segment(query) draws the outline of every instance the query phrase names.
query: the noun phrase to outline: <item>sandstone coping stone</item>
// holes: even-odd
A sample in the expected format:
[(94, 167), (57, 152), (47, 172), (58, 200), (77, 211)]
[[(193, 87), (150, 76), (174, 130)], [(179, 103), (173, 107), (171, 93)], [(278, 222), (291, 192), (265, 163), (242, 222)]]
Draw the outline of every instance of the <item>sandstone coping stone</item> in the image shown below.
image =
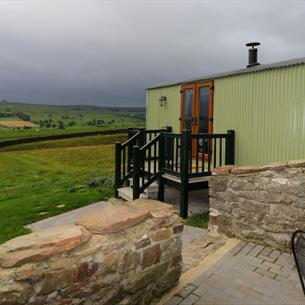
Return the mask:
[(291, 160), (287, 162), (287, 167), (305, 167), (305, 159), (301, 159), (303, 160)]
[(136, 225), (143, 222), (147, 219), (151, 217), (150, 211), (143, 209), (136, 209), (126, 205), (125, 206), (119, 205), (110, 205), (100, 210), (83, 216), (76, 221), (76, 225), (82, 226), (86, 228), (87, 230), (93, 234), (105, 234), (116, 233), (128, 228)]
[(258, 170), (260, 171), (271, 170), (278, 171), (276, 170), (281, 170), (285, 168), (287, 164), (287, 162), (275, 162), (273, 163), (268, 164), (260, 166), (259, 166)]
[(127, 205), (136, 209), (147, 210), (150, 212), (151, 216), (155, 218), (164, 217), (171, 215), (175, 212), (175, 210), (173, 206), (159, 201), (148, 199), (138, 199), (134, 201), (126, 204), (129, 204)]
[(234, 170), (235, 166), (233, 165), (224, 165), (226, 166), (221, 166), (217, 167), (213, 170), (212, 175), (221, 175), (230, 174), (233, 168)]
[(27, 263), (39, 261), (43, 259), (55, 256), (61, 253), (69, 251), (87, 242), (91, 237), (91, 235), (85, 228), (73, 225), (63, 225), (25, 235), (20, 236), (11, 240), (0, 246), (0, 267), (6, 268), (19, 266)]
[(241, 167), (236, 167), (231, 170), (231, 173), (234, 174), (245, 174), (257, 172), (259, 170), (259, 166), (243, 166)]
[(266, 170), (277, 171), (282, 170), (286, 168), (292, 168), (305, 167), (305, 159), (302, 159), (298, 160), (293, 160), (281, 162), (275, 162), (267, 164), (250, 166), (243, 166), (237, 167), (233, 165), (226, 165), (214, 168), (212, 174), (214, 176), (224, 175), (231, 174), (246, 174), (253, 173), (261, 171), (268, 171)]

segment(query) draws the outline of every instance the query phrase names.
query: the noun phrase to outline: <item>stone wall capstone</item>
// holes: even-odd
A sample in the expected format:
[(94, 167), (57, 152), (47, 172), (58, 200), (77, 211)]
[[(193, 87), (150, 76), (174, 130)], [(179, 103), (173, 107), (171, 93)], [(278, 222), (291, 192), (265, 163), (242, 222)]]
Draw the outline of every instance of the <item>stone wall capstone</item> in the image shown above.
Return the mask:
[(111, 203), (97, 212), (82, 217), (74, 224), (54, 227), (15, 238), (0, 246), (0, 305), (43, 305), (47, 304), (58, 305), (80, 304), (87, 305), (147, 305), (159, 297), (178, 282), (181, 272), (181, 236), (183, 229), (183, 225), (171, 206), (157, 201), (149, 200), (137, 200), (126, 204)]
[(280, 162), (259, 166), (249, 166), (241, 167), (227, 166), (216, 168), (209, 180), (210, 214), (209, 229), (211, 233), (220, 234), (224, 234), (230, 237), (235, 237), (260, 243), (286, 251), (290, 251), (290, 241), (293, 230), (305, 228), (305, 160), (294, 160), (286, 162)]

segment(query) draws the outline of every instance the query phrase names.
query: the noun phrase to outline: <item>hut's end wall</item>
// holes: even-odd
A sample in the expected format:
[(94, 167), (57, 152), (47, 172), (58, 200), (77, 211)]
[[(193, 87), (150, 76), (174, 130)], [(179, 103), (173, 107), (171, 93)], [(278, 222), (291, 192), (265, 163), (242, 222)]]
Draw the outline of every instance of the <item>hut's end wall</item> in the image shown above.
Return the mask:
[[(146, 97), (147, 99), (146, 129), (157, 129), (162, 128), (168, 126), (172, 127), (174, 133), (180, 133), (180, 119), (179, 121), (180, 113), (180, 95), (181, 85), (175, 85), (173, 86), (165, 87), (153, 89), (148, 89)], [(160, 106), (160, 100), (161, 95), (166, 97), (166, 101), (163, 106)]]

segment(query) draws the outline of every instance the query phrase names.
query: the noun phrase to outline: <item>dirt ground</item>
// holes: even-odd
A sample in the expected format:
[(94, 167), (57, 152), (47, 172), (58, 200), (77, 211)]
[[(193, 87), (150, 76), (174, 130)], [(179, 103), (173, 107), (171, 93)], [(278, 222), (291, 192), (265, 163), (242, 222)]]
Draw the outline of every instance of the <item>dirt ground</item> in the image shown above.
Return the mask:
[[(209, 211), (209, 204), (208, 189), (200, 189), (202, 190), (197, 190), (189, 192), (189, 215), (205, 212)], [(166, 186), (165, 189), (165, 198), (164, 202), (171, 204), (179, 211), (180, 205), (180, 191), (174, 188)], [(157, 188), (155, 187), (154, 191), (148, 196), (152, 199), (157, 199)]]
[(20, 121), (16, 120), (10, 121), (6, 120), (8, 121), (2, 120), (4, 121), (0, 121), (0, 126), (1, 126), (9, 128), (26, 127), (37, 127), (39, 126), (31, 122), (27, 121)]

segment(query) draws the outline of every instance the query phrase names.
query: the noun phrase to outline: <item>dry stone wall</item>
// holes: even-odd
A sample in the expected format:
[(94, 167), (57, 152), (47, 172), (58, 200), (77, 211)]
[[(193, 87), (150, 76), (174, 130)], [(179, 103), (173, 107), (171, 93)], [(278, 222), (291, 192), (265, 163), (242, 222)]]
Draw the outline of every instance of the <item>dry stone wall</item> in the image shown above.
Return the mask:
[(296, 160), (292, 161), (276, 163), (259, 166), (236, 167), (232, 166), (226, 166), (215, 169), (215, 170), (209, 181), (210, 211), (210, 215), (209, 230), (214, 233), (224, 234), (230, 237), (237, 237), (243, 239), (250, 240), (284, 250), (289, 251), (290, 247), (290, 239), (293, 231), (297, 229), (305, 229), (305, 160)]
[(171, 206), (157, 201), (147, 200), (138, 200), (124, 205), (116, 203), (111, 204), (97, 213), (84, 216), (74, 224), (54, 227), (15, 238), (0, 246), (0, 304), (11, 305), (27, 304), (36, 305), (54, 304), (59, 305), (79, 304), (90, 305), (96, 304), (103, 305), (147, 305), (160, 296), (178, 282), (181, 272), (181, 234), (183, 230), (183, 225)]

